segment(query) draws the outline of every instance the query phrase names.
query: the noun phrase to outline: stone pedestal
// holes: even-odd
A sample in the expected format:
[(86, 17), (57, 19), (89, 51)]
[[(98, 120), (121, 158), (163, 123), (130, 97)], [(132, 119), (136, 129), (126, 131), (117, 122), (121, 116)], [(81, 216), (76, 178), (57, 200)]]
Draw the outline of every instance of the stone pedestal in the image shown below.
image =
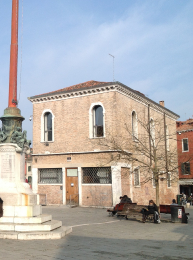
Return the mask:
[(18, 145), (12, 143), (6, 144), (0, 144), (0, 196), (3, 201), (3, 216), (0, 220), (0, 238), (21, 239), (58, 239), (64, 236), (72, 231), (72, 227), (62, 227), (62, 221), (52, 220), (52, 216), (46, 215), (42, 215), (42, 209), (41, 205), (37, 205), (37, 195), (33, 193), (28, 183), (25, 182), (25, 152), (27, 151), (21, 149)]
[(4, 216), (20, 216), (27, 217), (36, 216), (41, 214), (41, 206), (37, 205), (37, 195), (33, 193), (28, 183), (25, 182), (25, 153), (18, 145), (10, 143), (11, 144), (0, 144), (0, 196), (3, 200)]

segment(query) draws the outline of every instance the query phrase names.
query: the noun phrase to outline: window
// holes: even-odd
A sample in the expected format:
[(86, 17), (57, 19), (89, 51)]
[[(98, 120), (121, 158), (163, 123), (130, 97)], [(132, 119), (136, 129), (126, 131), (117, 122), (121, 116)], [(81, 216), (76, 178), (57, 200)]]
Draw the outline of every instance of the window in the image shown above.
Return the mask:
[(134, 186), (140, 186), (140, 182), (139, 173), (139, 169), (135, 169), (134, 172)]
[(93, 137), (102, 137), (104, 136), (103, 125), (103, 107), (99, 105), (95, 105), (97, 106), (94, 106), (93, 111)]
[(151, 144), (154, 148), (155, 144), (155, 125), (153, 119), (151, 119), (150, 122), (150, 136)]
[(32, 184), (32, 177), (30, 176), (28, 176), (28, 183), (31, 184)]
[(167, 186), (170, 187), (171, 187), (171, 173), (168, 173), (167, 176)]
[(67, 169), (67, 177), (77, 177), (78, 175), (78, 169), (76, 168), (74, 169)]
[(44, 116), (44, 141), (52, 141), (52, 114), (50, 112), (46, 112)]
[(188, 138), (184, 138), (186, 139), (182, 139), (182, 151), (185, 152), (189, 150), (188, 143)]
[(85, 183), (91, 183), (106, 184), (110, 184), (112, 183), (111, 174), (111, 168), (109, 167), (85, 167), (87, 168), (82, 168), (83, 174), (83, 178), (82, 182)]
[(28, 172), (31, 172), (31, 166), (28, 166)]
[(189, 175), (190, 173), (190, 162), (184, 162), (186, 163), (182, 163), (181, 166), (181, 171), (182, 175)]
[(42, 184), (62, 184), (62, 169), (60, 168), (46, 168), (48, 169), (44, 168), (46, 169), (39, 169), (39, 183)]
[(137, 118), (136, 113), (134, 110), (132, 113), (132, 133), (133, 139), (134, 141), (137, 137), (138, 139), (138, 135), (137, 122)]

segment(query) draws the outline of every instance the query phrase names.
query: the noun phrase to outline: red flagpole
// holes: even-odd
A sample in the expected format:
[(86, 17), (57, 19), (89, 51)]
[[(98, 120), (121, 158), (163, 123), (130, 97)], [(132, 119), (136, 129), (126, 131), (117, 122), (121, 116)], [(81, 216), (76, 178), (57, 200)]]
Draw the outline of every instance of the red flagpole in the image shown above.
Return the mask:
[(18, 53), (18, 16), (19, 10), (18, 12), (19, 6), (19, 0), (12, 0), (12, 17), (11, 34), (11, 38), (10, 57), (10, 66), (9, 85), (9, 94), (8, 107), (16, 107), (17, 105), (17, 73)]

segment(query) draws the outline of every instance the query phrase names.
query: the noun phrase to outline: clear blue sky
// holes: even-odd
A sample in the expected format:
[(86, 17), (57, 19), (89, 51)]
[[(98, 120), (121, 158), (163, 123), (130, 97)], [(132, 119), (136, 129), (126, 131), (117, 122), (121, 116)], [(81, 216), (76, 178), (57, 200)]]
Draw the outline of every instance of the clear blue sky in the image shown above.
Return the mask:
[[(22, 0), (20, 0), (18, 83), (18, 92), (20, 92), (19, 108), (26, 119), (22, 127), (28, 131), (28, 139), (32, 138), (32, 123), (28, 119), (32, 112), (32, 104), (28, 101), (27, 97), (59, 89), (90, 80), (103, 81), (112, 81), (112, 58), (107, 54), (112, 53), (115, 57), (115, 79), (132, 88), (138, 90), (157, 102), (164, 99), (166, 107), (179, 114), (182, 121), (193, 116), (192, 88), (193, 82), (193, 1), (189, 0), (40, 0), (23, 0), (23, 33), (22, 56), (21, 91), (20, 90), (21, 42), (22, 34)], [(0, 104), (1, 115), (3, 115), (3, 110), (7, 107), (9, 78), (9, 59), (11, 27), (11, 0), (1, 1), (0, 12)]]

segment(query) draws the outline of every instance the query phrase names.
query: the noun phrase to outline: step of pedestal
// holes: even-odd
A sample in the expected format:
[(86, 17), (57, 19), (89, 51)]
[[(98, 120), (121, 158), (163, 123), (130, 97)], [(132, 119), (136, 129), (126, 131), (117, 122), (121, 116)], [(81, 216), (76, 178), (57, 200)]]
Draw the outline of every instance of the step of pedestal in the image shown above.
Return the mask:
[(11, 231), (22, 232), (26, 232), (45, 231), (49, 231), (53, 230), (62, 226), (62, 221), (55, 220), (51, 220), (41, 224), (35, 224), (37, 223), (29, 224), (11, 224), (13, 223), (0, 224), (0, 231)]
[(51, 231), (43, 232), (26, 232), (28, 233), (22, 232), (23, 233), (17, 232), (6, 232), (0, 231), (0, 238), (5, 239), (14, 239), (23, 240), (48, 239), (60, 239), (66, 235), (72, 232), (72, 227), (64, 226), (61, 227)]
[(0, 225), (1, 223), (3, 224), (7, 223), (24, 224), (32, 224), (34, 223), (39, 224), (52, 220), (52, 215), (49, 215), (44, 214), (40, 215), (36, 217), (4, 217), (0, 218)]

